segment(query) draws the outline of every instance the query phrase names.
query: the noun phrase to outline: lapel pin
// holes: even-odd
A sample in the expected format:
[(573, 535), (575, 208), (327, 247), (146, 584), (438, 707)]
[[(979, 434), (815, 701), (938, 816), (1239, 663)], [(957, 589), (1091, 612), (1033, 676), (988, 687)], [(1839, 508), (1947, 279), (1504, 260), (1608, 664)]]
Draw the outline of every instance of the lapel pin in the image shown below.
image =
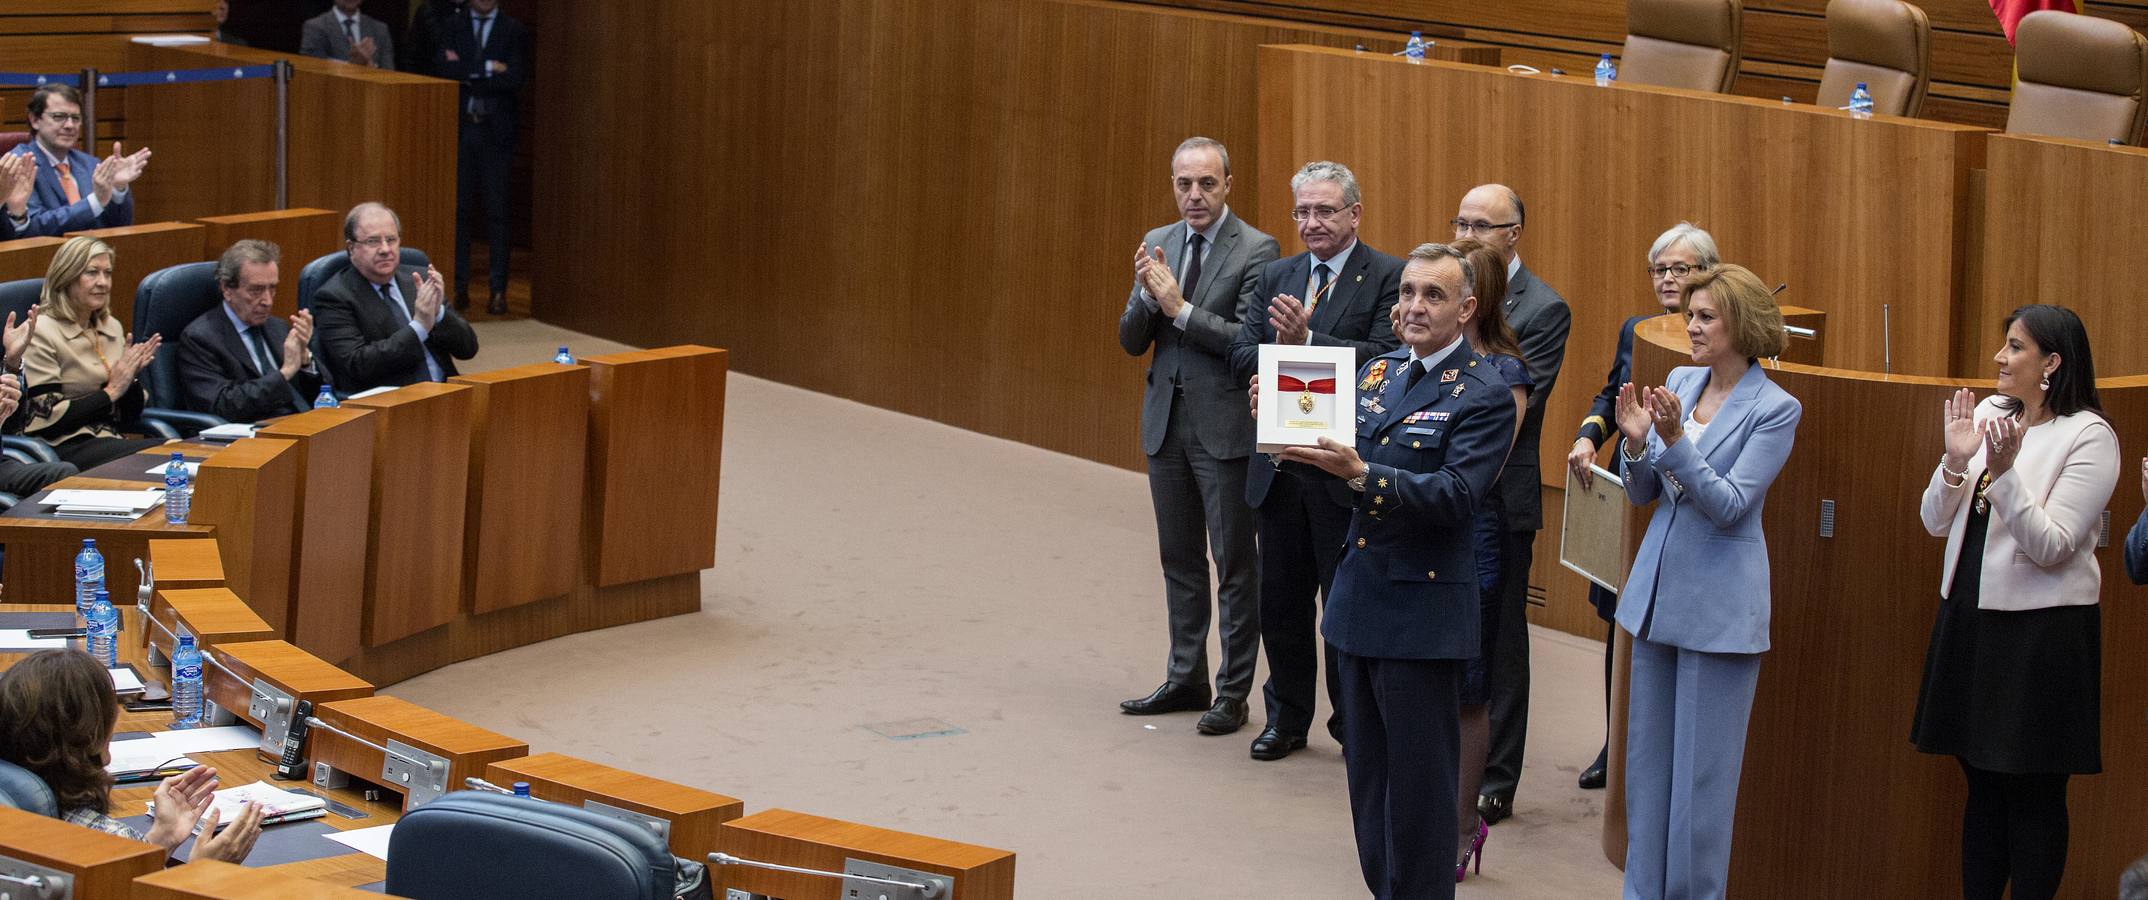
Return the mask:
[(1457, 380), (1459, 373), (1457, 369), (1448, 369), (1443, 371), (1441, 378), (1441, 383), (1450, 383)]

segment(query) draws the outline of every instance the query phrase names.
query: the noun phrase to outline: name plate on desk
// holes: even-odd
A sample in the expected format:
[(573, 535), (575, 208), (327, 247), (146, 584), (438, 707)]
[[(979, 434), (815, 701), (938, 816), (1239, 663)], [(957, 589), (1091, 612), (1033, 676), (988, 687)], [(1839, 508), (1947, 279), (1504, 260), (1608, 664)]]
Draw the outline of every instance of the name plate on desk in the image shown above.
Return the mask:
[(1263, 345), (1259, 347), (1257, 441), (1259, 452), (1274, 453), (1291, 446), (1317, 446), (1321, 436), (1349, 446), (1354, 440), (1353, 411), (1356, 407), (1356, 359), (1353, 347)]

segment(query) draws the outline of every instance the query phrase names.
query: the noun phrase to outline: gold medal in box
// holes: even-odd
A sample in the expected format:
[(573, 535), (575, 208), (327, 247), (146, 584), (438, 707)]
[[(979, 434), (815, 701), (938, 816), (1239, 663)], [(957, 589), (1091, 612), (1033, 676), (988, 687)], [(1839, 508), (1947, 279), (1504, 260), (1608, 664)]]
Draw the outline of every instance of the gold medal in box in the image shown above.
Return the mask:
[(1334, 402), (1338, 375), (1332, 366), (1316, 364), (1285, 364), (1278, 365), (1276, 384), (1278, 398), (1284, 402), (1278, 412), (1279, 424), (1286, 428), (1301, 429), (1328, 429), (1334, 426)]

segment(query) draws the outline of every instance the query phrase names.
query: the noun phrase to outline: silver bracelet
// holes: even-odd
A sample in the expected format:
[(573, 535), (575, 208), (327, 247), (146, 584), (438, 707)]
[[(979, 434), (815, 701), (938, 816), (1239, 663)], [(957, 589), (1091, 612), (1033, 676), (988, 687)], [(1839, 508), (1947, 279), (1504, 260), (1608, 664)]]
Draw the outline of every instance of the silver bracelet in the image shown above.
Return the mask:
[(1942, 474), (1943, 483), (1951, 487), (1959, 487), (1965, 484), (1969, 473), (1967, 469), (1957, 472), (1946, 467), (1946, 457), (1944, 453), (1938, 466)]
[(1643, 462), (1646, 458), (1645, 443), (1642, 446), (1642, 451), (1640, 455), (1635, 456), (1627, 455), (1625, 447), (1632, 444), (1630, 440), (1622, 441), (1620, 452), (1621, 459), (1630, 464)]

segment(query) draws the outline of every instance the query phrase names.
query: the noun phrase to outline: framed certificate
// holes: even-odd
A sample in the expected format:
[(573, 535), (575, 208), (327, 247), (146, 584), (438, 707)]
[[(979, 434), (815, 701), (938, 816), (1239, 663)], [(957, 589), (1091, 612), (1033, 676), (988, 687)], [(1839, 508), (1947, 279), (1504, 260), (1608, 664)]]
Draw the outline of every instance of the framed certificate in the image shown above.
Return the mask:
[(1592, 465), (1593, 485), (1584, 489), (1570, 468), (1567, 473), (1563, 514), (1560, 563), (1607, 590), (1620, 591), (1623, 577), (1625, 532), (1629, 507), (1622, 481), (1614, 472)]
[(1349, 347), (1310, 346), (1264, 344), (1259, 347), (1260, 392), (1257, 422), (1257, 450), (1270, 454), (1291, 446), (1316, 446), (1320, 437), (1328, 437), (1347, 445), (1355, 441), (1353, 411), (1356, 407), (1356, 349)]

